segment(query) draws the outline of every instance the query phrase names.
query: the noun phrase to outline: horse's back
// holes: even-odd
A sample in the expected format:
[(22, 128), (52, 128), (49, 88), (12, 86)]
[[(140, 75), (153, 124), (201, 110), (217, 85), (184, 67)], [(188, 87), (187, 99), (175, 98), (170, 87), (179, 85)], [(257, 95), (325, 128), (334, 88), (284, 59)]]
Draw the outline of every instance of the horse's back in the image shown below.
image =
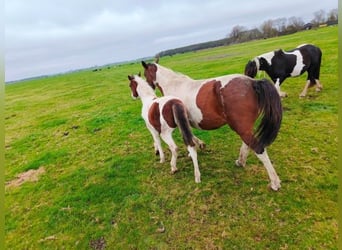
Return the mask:
[(310, 44), (306, 44), (298, 47), (296, 48), (304, 55), (302, 56), (306, 55), (310, 57), (311, 61), (313, 61), (317, 63), (320, 63), (322, 55), (322, 52), (320, 48), (314, 45)]
[(196, 101), (198, 108), (202, 111), (203, 119), (200, 123), (200, 127), (203, 129), (215, 129), (225, 124), (229, 124), (235, 130), (238, 126), (242, 119), (249, 119), (253, 120), (253, 124), (258, 114), (257, 101), (252, 85), (253, 79), (247, 76), (238, 74), (216, 77), (215, 79), (208, 82), (202, 86), (198, 93)]

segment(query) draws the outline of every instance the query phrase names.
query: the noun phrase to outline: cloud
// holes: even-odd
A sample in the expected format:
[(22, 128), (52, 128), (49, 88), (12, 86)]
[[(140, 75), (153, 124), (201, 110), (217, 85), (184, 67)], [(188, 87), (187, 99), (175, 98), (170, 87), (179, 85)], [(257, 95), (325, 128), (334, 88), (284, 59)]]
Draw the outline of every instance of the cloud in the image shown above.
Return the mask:
[(322, 8), (328, 11), (338, 5), (336, 0), (298, 0), (294, 3), (290, 1), (280, 0), (276, 2), (270, 0), (250, 1), (241, 1), (217, 0), (200, 2), (195, 0), (151, 1), (129, 0), (121, 1), (103, 0), (99, 1), (83, 0), (66, 0), (54, 1), (32, 0), (28, 1), (12, 0), (6, 2), (5, 8), (6, 28), (5, 26), (6, 46), (5, 62), (6, 66), (6, 81), (28, 77), (62, 72), (74, 69), (133, 59), (148, 56), (152, 56), (161, 51), (191, 44), (224, 38), (230, 31), (232, 27), (238, 24), (248, 27), (258, 27), (263, 21), (274, 18), (295, 16), (302, 15), (306, 17)]

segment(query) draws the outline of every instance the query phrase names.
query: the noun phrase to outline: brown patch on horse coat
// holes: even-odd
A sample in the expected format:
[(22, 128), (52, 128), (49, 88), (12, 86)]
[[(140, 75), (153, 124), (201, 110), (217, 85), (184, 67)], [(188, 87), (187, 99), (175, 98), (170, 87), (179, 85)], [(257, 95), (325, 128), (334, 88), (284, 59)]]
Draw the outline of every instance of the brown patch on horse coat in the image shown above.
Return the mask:
[(129, 87), (131, 88), (132, 96), (134, 96), (136, 98), (139, 96), (137, 90), (138, 83), (133, 79), (135, 78), (130, 78), (129, 76), (130, 83)]
[(168, 101), (167, 101), (163, 107), (162, 112), (163, 117), (167, 123), (169, 127), (173, 128), (177, 127), (177, 125), (175, 121), (173, 112), (172, 107), (174, 104), (178, 103), (182, 105), (183, 105), (181, 101), (177, 99), (172, 99)]
[[(250, 146), (254, 143), (255, 139), (253, 135), (253, 129), (254, 123), (257, 118), (259, 114), (258, 103), (257, 97), (253, 90), (251, 78), (234, 78), (231, 82), (221, 89), (221, 93), (223, 102), (223, 106), (226, 114), (227, 121), (229, 125), (233, 130), (237, 132), (246, 144)], [(235, 105), (229, 105), (233, 103)]]
[(160, 133), (161, 131), (160, 114), (159, 107), (159, 103), (154, 102), (151, 106), (148, 113), (148, 119), (151, 125)]
[(220, 81), (213, 80), (204, 84), (200, 89), (197, 95), (196, 99), (196, 103), (198, 107), (202, 112), (203, 118), (199, 125), (201, 129), (209, 130), (218, 128), (222, 126), (227, 123), (223, 109), (220, 99), (221, 99), (220, 93), (221, 83)]
[(235, 77), (222, 87), (221, 82), (214, 80), (204, 84), (199, 91), (196, 101), (197, 106), (200, 108), (204, 119), (199, 124), (200, 128), (208, 130), (215, 129), (227, 124), (235, 131), (237, 132), (245, 143), (250, 146), (255, 144), (255, 138), (253, 134), (253, 129), (254, 123), (259, 114), (257, 97), (253, 90), (251, 78), (245, 77)]

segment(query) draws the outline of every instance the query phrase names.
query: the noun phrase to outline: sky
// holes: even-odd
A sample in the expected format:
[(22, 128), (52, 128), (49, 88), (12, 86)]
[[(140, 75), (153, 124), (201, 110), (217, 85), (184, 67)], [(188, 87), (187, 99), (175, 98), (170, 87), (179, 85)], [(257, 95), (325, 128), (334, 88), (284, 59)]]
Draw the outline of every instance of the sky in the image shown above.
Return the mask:
[(221, 39), (227, 37), (234, 26), (239, 25), (248, 28), (258, 28), (265, 20), (280, 18), (301, 17), (304, 22), (308, 22), (312, 20), (316, 11), (323, 10), (327, 12), (338, 7), (338, 0), (213, 0), (209, 1), (187, 0), (102, 0), (61, 0), (57, 1), (37, 0), (6, 0), (5, 5), (5, 81), (18, 80), (31, 77), (61, 73), (68, 71), (153, 56), (161, 51), (198, 43)]

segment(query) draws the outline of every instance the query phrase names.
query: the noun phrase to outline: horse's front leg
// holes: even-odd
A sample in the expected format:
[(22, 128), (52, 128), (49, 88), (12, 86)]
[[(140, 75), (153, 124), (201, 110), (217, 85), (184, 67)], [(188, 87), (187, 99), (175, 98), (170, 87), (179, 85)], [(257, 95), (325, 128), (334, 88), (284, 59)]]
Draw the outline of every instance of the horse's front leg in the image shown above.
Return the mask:
[(249, 148), (248, 145), (243, 142), (242, 141), (242, 146), (241, 146), (238, 160), (236, 160), (235, 165), (241, 167), (245, 167), (247, 158), (249, 152)]
[(278, 93), (280, 97), (287, 97), (287, 93), (286, 92), (282, 92), (280, 89), (280, 80), (278, 77), (275, 83), (275, 88), (276, 88)]
[(303, 90), (300, 95), (301, 98), (306, 96), (308, 88), (309, 88), (310, 84), (310, 80), (307, 80), (306, 84)]

